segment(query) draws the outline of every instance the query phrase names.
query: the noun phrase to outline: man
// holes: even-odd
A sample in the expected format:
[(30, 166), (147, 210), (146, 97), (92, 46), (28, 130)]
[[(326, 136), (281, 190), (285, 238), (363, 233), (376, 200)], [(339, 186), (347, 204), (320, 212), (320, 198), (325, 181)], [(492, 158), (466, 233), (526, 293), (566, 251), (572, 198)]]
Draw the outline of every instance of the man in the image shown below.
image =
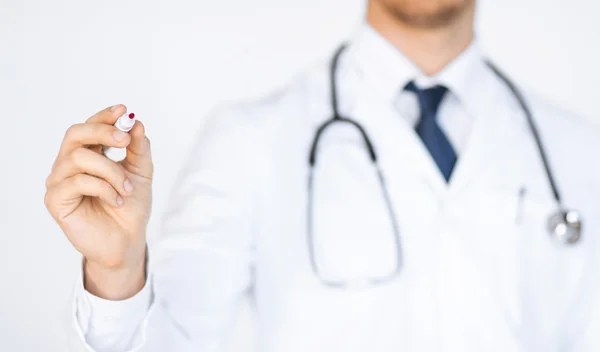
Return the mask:
[[(581, 240), (571, 245), (560, 244), (548, 234), (548, 216), (559, 207), (524, 110), (505, 81), (486, 64), (473, 37), (474, 0), (369, 0), (366, 24), (341, 54), (334, 73), (338, 113), (362, 126), (374, 149), (373, 164), (362, 136), (351, 122), (329, 127), (319, 140), (314, 169), (309, 173), (308, 156), (318, 128), (333, 115), (329, 63), (309, 73), (279, 93), (259, 102), (231, 107), (215, 115), (199, 137), (184, 170), (165, 222), (162, 239), (146, 253), (146, 225), (150, 215), (152, 167), (149, 142), (139, 121), (128, 135), (111, 126), (127, 110), (122, 104), (106, 109), (68, 130), (47, 184), (46, 205), (74, 246), (85, 257), (82, 284), (75, 297), (73, 326), (90, 351), (218, 351), (240, 303), (250, 296), (257, 312), (257, 351), (600, 351), (600, 264), (597, 253), (600, 230), (600, 166), (594, 151), (600, 150), (600, 135), (595, 128), (526, 93), (524, 99), (537, 125), (545, 154), (565, 207), (577, 209), (585, 220)], [(100, 154), (100, 146), (127, 147), (127, 159), (117, 164)]]

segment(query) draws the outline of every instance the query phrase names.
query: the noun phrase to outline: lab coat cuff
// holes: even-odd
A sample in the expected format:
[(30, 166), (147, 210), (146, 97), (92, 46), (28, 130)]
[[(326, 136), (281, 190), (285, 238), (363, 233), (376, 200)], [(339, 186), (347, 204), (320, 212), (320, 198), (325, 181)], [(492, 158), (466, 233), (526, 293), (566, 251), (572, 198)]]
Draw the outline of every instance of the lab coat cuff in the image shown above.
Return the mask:
[(133, 326), (139, 326), (139, 332), (141, 332), (141, 337), (139, 345), (142, 345), (146, 339), (146, 326), (154, 305), (154, 300), (152, 286), (152, 275), (147, 271), (146, 281), (144, 287), (135, 295), (129, 299), (118, 301), (113, 301), (100, 298), (88, 292), (84, 286), (84, 275), (83, 266), (76, 284), (73, 311), (75, 328), (76, 332), (80, 339), (85, 345), (87, 351), (93, 352), (95, 351), (87, 342), (87, 335), (91, 328), (95, 334), (99, 334), (124, 331)]
[(128, 325), (130, 321), (138, 321), (147, 314), (152, 301), (151, 282), (151, 276), (149, 275), (143, 288), (135, 295), (129, 299), (118, 301), (113, 301), (100, 298), (85, 290), (83, 299), (85, 299), (90, 308), (89, 324), (93, 326), (95, 330), (101, 327)]

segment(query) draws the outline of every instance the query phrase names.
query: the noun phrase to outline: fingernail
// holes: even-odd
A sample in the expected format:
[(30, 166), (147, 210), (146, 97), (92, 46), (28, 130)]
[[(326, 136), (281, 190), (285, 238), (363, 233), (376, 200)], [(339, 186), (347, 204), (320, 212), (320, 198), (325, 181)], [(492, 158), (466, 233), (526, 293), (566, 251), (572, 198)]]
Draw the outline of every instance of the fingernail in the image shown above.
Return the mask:
[(133, 190), (133, 185), (130, 180), (127, 179), (124, 183), (124, 188), (127, 193), (131, 193)]
[(117, 109), (119, 105), (115, 105), (111, 107), (110, 110), (112, 112), (113, 112)]
[(124, 203), (124, 199), (120, 196), (118, 196), (116, 200), (118, 206), (121, 207)]
[(119, 142), (123, 141), (126, 137), (127, 134), (124, 132), (118, 130), (113, 133), (113, 138), (118, 142)]

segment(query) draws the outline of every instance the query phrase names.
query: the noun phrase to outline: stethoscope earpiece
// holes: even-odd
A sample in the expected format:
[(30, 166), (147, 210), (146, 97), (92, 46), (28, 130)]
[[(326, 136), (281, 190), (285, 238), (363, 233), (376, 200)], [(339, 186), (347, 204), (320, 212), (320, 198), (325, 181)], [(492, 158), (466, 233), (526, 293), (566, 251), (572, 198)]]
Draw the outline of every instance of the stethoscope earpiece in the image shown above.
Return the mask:
[(575, 244), (581, 239), (582, 221), (579, 212), (571, 210), (567, 211), (561, 209), (552, 215), (550, 217), (548, 221), (548, 232), (555, 240), (562, 244)]

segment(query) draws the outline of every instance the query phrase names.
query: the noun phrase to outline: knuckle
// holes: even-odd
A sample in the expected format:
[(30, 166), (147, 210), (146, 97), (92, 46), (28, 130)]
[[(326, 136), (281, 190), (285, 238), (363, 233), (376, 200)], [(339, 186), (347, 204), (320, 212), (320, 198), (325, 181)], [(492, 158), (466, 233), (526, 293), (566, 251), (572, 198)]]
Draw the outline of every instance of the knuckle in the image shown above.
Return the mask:
[(45, 187), (47, 191), (50, 187), (52, 183), (52, 179), (53, 175), (52, 173), (49, 175), (48, 175), (45, 181)]
[(52, 166), (50, 174), (48, 177), (48, 179), (54, 177), (54, 173), (55, 173), (63, 168), (65, 160), (67, 160), (68, 159), (63, 156), (59, 156), (54, 162)]
[(51, 192), (47, 191), (44, 196), (44, 204), (47, 209), (50, 210), (52, 206), (52, 199)]
[(52, 217), (58, 220), (58, 216), (57, 214), (55, 197), (51, 194), (54, 192), (47, 191), (44, 196), (44, 204), (46, 208)]
[(78, 131), (81, 127), (80, 128), (81, 124), (74, 124), (67, 129), (65, 133), (65, 140), (69, 140), (74, 139), (77, 135)]

